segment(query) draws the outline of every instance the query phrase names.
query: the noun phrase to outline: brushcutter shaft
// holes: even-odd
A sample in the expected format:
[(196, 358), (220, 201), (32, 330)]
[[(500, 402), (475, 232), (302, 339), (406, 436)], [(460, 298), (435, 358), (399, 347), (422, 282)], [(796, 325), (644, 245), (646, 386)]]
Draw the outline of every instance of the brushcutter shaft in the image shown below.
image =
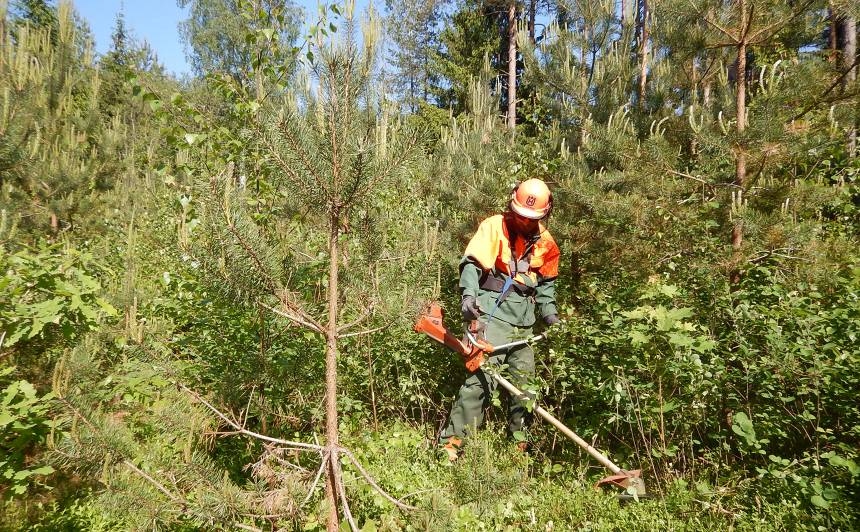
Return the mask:
[[(542, 340), (546, 338), (546, 334), (539, 334), (541, 335), (536, 335), (524, 340), (521, 340), (499, 345), (493, 346), (491, 352), (499, 351), (533, 343)], [(474, 344), (474, 339), (470, 338)]]
[[(616, 474), (623, 472), (621, 468), (616, 465), (602, 453), (589, 444), (542, 407), (536, 404), (534, 410), (538, 415), (551, 424), (565, 435), (576, 443), (592, 456), (596, 460)], [(493, 374), (492, 377), (510, 393), (518, 398), (527, 399), (531, 399), (501, 375)]]

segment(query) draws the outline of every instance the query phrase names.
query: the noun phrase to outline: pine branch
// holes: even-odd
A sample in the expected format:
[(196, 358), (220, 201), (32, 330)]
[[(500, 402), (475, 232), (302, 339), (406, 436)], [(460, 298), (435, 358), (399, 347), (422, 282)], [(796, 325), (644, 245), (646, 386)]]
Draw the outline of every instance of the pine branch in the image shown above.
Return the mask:
[(227, 228), (248, 256), (254, 263), (257, 268), (259, 274), (263, 276), (267, 286), (272, 294), (277, 294), (279, 286), (276, 280), (272, 278), (256, 251), (248, 244), (240, 233), (236, 229), (235, 223), (231, 221), (227, 224)]
[(733, 46), (739, 44), (740, 42), (739, 38), (735, 36), (732, 32), (724, 28), (708, 17), (703, 17), (706, 23), (712, 26), (724, 35), (730, 38), (731, 42), (725, 45), (718, 45), (721, 46)]
[(790, 122), (800, 119), (820, 104), (829, 93), (842, 84), (845, 78), (856, 68), (860, 65), (860, 55), (858, 55), (850, 66), (836, 78), (832, 84), (816, 99), (799, 113), (791, 118)]
[[(747, 42), (752, 45), (758, 44), (778, 33), (784, 27), (793, 21), (815, 2), (815, 0), (808, 0), (799, 7), (795, 8), (791, 16), (783, 20), (774, 22), (774, 23), (759, 30), (750, 37)], [(750, 21), (752, 18), (752, 12), (751, 10)], [(756, 4), (752, 4), (753, 9)], [(769, 36), (765, 34), (770, 33)]]
[[(282, 134), (282, 138), (286, 140), (292, 153), (297, 155), (302, 165), (315, 182), (318, 188), (325, 196), (326, 201), (330, 201), (331, 196), (331, 192), (325, 181), (318, 173), (310, 161), (298, 138), (287, 127), (287, 120), (282, 120), (282, 126), (276, 129)], [(277, 146), (272, 141), (265, 132), (257, 128), (260, 137), (264, 142), (269, 154), (273, 157), (277, 167), (288, 176), (291, 176), (294, 186), (304, 187), (303, 179), (296, 173), (291, 164), (284, 160)]]
[(365, 189), (361, 194), (363, 195), (374, 184), (384, 181), (395, 169), (403, 166), (413, 154), (413, 151), (418, 144), (418, 140), (417, 136), (413, 135), (408, 138), (410, 138), (410, 142), (407, 143), (398, 150), (397, 150), (401, 155), (391, 160), (388, 165), (381, 170), (377, 169), (375, 179), (369, 182)]
[(321, 452), (324, 447), (319, 445), (293, 441), (276, 438), (257, 433), (244, 428), (217, 409), (196, 392), (187, 387), (178, 381), (174, 381), (177, 387), (178, 387), (193, 397), (209, 409), (218, 417), (235, 429), (238, 433), (268, 442), (275, 443), (299, 450), (311, 450)]

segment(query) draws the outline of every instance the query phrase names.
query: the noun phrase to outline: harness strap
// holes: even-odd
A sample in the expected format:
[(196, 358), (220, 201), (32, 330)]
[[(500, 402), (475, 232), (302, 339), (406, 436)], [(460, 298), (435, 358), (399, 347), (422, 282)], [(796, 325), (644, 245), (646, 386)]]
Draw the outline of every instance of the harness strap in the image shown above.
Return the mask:
[[(482, 277), (480, 283), (480, 288), (488, 291), (504, 293), (505, 289), (505, 285), (511, 277), (494, 272), (486, 272)], [(512, 280), (509, 291), (513, 291), (524, 297), (534, 296), (535, 292), (535, 288), (523, 284)]]

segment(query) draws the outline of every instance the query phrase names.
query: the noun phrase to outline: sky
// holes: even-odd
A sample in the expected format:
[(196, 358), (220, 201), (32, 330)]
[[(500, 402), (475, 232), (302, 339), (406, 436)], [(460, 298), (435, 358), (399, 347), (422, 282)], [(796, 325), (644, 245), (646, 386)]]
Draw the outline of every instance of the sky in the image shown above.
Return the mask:
[[(109, 49), (117, 13), (123, 8), (126, 25), (137, 40), (148, 42), (167, 71), (179, 76), (190, 72), (190, 66), (186, 58), (185, 50), (179, 34), (178, 24), (187, 17), (187, 9), (179, 9), (176, 0), (73, 0), (76, 10), (89, 24), (94, 36), (97, 54), (105, 54)], [(292, 2), (303, 8), (305, 12), (315, 16), (317, 9), (317, 0), (299, 0)], [(359, 6), (367, 1), (358, 1)]]
[(89, 24), (94, 36), (97, 54), (105, 54), (110, 47), (111, 37), (117, 14), (123, 8), (126, 25), (138, 41), (147, 41), (155, 51), (160, 62), (165, 66), (166, 70), (180, 76), (191, 71), (185, 56), (185, 51), (179, 35), (178, 24), (187, 17), (187, 9), (179, 9), (175, 0), (74, 0), (75, 9)]

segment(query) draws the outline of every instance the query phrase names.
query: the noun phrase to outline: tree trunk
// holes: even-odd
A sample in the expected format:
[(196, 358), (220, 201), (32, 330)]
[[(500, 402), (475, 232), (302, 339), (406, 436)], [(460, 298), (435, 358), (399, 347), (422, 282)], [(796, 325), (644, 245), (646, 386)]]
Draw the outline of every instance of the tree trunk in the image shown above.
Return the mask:
[(644, 109), (646, 92), (647, 76), (648, 41), (649, 37), (648, 26), (649, 10), (647, 0), (641, 0), (640, 23), (639, 33), (640, 37), (639, 48), (639, 57), (640, 61), (639, 68), (640, 74), (638, 92), (638, 104), (640, 109)]
[[(698, 76), (699, 72), (698, 65), (698, 58), (694, 56), (691, 61), (691, 96), (690, 105), (694, 108), (698, 108), (699, 100), (699, 83)], [(695, 158), (698, 154), (698, 147), (697, 136), (691, 136), (690, 147), (691, 155)]]
[(326, 487), (326, 498), (329, 505), (327, 528), (328, 532), (337, 532), (339, 528), (338, 508), (337, 499), (341, 484), (340, 464), (338, 454), (339, 442), (337, 408), (337, 356), (338, 352), (337, 337), (339, 253), (338, 239), (340, 230), (340, 222), (338, 213), (333, 213), (330, 218), (329, 253), (330, 260), (328, 286), (328, 321), (326, 333), (325, 377), (326, 431), (326, 444), (328, 455), (328, 471)]
[[(842, 68), (848, 72), (844, 79), (844, 89), (849, 90), (853, 86), (856, 79), (856, 68), (853, 68), (857, 57), (857, 27), (856, 18), (849, 16), (845, 16), (842, 20), (843, 47), (841, 57)], [(854, 158), (857, 153), (857, 123), (850, 124), (846, 135), (846, 151), (849, 158)]]
[(537, 0), (530, 0), (529, 9), (528, 29), (529, 33), (530, 42), (535, 45), (536, 42), (536, 37), (535, 30), (536, 22)]
[(508, 12), (508, 94), (507, 126), (513, 133), (516, 125), (516, 98), (517, 94), (516, 85), (517, 75), (516, 71), (517, 65), (517, 7), (516, 2), (511, 2)]
[(837, 54), (839, 46), (838, 47), (839, 16), (835, 10), (834, 11), (832, 0), (829, 4), (828, 13), (829, 27), (828, 50), (827, 57), (828, 61), (832, 63), (836, 61)]
[[(748, 20), (745, 0), (740, 0), (741, 20), (741, 28), (739, 32), (741, 42), (737, 45), (736, 76), (736, 95), (737, 123), (736, 132), (737, 136), (735, 189), (737, 193), (737, 199), (738, 207), (743, 206), (746, 177), (746, 155), (743, 137), (746, 127), (746, 62), (747, 44), (746, 39)], [(734, 219), (731, 236), (734, 264), (730, 277), (731, 285), (737, 285), (740, 280), (740, 256), (744, 235), (743, 218), (739, 216)]]

